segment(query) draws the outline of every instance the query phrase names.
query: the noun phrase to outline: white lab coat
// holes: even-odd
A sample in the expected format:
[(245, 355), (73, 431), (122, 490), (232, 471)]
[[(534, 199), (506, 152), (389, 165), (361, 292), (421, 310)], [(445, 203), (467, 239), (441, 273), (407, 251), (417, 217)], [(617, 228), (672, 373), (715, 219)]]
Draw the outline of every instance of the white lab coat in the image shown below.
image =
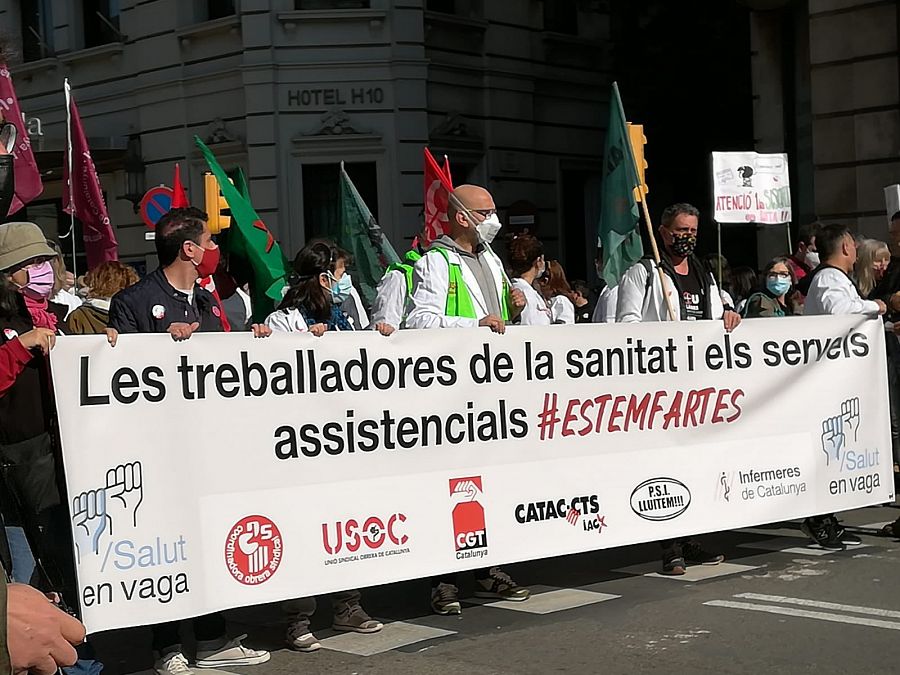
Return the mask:
[(553, 324), (575, 324), (575, 314), (574, 305), (568, 297), (561, 295), (557, 295), (550, 300), (550, 307)]
[[(473, 274), (457, 253), (450, 249), (445, 249), (451, 263), (460, 265), (462, 276), (475, 308), (476, 318), (458, 317), (450, 317), (445, 315), (449, 284), (449, 269), (448, 262), (440, 251), (432, 250), (428, 251), (415, 265), (411, 309), (406, 320), (406, 328), (477, 327), (480, 320), (487, 316), (488, 312), (486, 301)], [(502, 264), (489, 248), (485, 253), (493, 278), (498, 296), (502, 301), (504, 290)]]
[(841, 270), (834, 268), (824, 268), (815, 274), (811, 283), (807, 294), (803, 311), (804, 315), (827, 315), (860, 314), (874, 316), (879, 316), (879, 306), (875, 301), (862, 299), (850, 278)]
[[(669, 321), (669, 316), (665, 297), (668, 296), (676, 321), (680, 320), (681, 305), (677, 289), (664, 267), (662, 272), (665, 279), (665, 296), (655, 262), (651, 264), (652, 273), (640, 260), (626, 271), (618, 286), (616, 321), (623, 323)], [(710, 273), (709, 278), (710, 284), (708, 298), (711, 319), (721, 319), (724, 313), (724, 307), (720, 291)], [(647, 287), (648, 274), (653, 274), (649, 289)]]
[(608, 286), (604, 287), (600, 294), (592, 316), (592, 323), (616, 323), (616, 316), (618, 292), (618, 285), (612, 287)]
[(372, 307), (372, 316), (369, 328), (373, 330), (378, 323), (384, 323), (391, 326), (395, 329), (403, 328), (404, 319), (409, 309), (409, 298), (406, 274), (401, 270), (396, 269), (386, 273), (378, 285), (376, 297)]
[(512, 287), (521, 291), (525, 296), (526, 304), (519, 316), (520, 324), (529, 326), (540, 325), (552, 325), (552, 317), (550, 308), (548, 304), (541, 294), (530, 284), (525, 280), (521, 278), (516, 278), (512, 280)]

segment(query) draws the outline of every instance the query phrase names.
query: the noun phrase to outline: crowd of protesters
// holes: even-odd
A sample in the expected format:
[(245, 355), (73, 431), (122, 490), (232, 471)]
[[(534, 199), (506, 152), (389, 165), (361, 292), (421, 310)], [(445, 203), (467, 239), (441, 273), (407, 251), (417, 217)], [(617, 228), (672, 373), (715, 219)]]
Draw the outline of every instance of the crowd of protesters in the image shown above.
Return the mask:
[[(72, 541), (55, 431), (55, 412), (46, 357), (59, 334), (101, 334), (114, 346), (121, 333), (167, 333), (179, 341), (201, 332), (244, 329), (261, 340), (275, 332), (308, 332), (324, 340), (331, 331), (374, 330), (386, 338), (399, 329), (486, 328), (501, 334), (511, 325), (545, 326), (596, 322), (718, 321), (730, 333), (744, 320), (822, 314), (858, 314), (885, 320), (894, 468), (900, 464), (900, 323), (900, 226), (899, 212), (886, 233), (890, 241), (857, 240), (844, 225), (801, 226), (795, 250), (768, 262), (760, 273), (751, 268), (731, 268), (721, 256), (699, 258), (696, 254), (700, 212), (690, 204), (676, 204), (664, 210), (659, 224), (660, 260), (648, 255), (631, 266), (613, 288), (590, 288), (584, 280), (568, 281), (560, 261), (546, 259), (542, 241), (528, 232), (509, 238), (504, 263), (491, 246), (502, 227), (492, 195), (483, 188), (465, 184), (450, 194), (447, 232), (426, 247), (417, 247), (385, 272), (369, 317), (352, 286), (352, 256), (331, 240), (312, 240), (297, 253), (282, 303), (261, 323), (250, 323), (245, 293), (215, 294), (199, 285), (201, 278), (228, 273), (202, 212), (193, 208), (173, 209), (157, 224), (154, 242), (160, 266), (142, 279), (127, 265), (109, 261), (90, 270), (76, 289), (59, 251), (34, 223), (12, 222), (0, 225), (0, 461), (4, 485), (0, 507), (7, 524), (22, 525), (36, 564), (28, 581), (62, 606), (77, 613)], [(190, 675), (192, 669), (256, 665), (267, 661), (270, 654), (226, 637), (224, 617), (217, 613), (192, 620), (196, 649), (188, 657), (176, 622), (152, 626), (157, 671), (164, 675)], [(384, 627), (363, 609), (361, 591), (352, 589), (330, 594), (334, 630), (374, 634)], [(705, 550), (695, 537), (661, 542), (661, 572), (668, 575), (684, 575), (688, 564), (718, 565), (725, 556)], [(322, 646), (309, 627), (317, 599), (305, 598), (285, 603), (288, 646), (307, 653)], [(531, 595), (505, 570), (493, 566), (474, 572), (476, 596), (526, 603)], [(819, 546), (835, 550), (861, 543), (833, 514), (810, 514), (801, 529)], [(430, 608), (439, 615), (461, 614), (458, 574), (433, 578)], [(9, 574), (17, 574), (9, 546), (0, 546), (0, 560)], [(886, 526), (885, 535), (900, 535), (900, 524)], [(79, 657), (93, 658), (84, 648)]]

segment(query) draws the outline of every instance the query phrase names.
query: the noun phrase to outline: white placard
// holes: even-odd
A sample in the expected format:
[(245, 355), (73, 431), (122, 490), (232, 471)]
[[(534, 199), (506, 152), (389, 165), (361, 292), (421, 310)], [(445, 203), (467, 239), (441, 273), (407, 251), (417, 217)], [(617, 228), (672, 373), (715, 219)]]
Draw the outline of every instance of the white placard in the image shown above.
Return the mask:
[(754, 152), (713, 152), (713, 176), (715, 221), (722, 223), (751, 223), (770, 224), (789, 223), (791, 219), (791, 198), (787, 155), (783, 153), (761, 154)]
[(165, 335), (123, 335), (114, 349), (100, 336), (60, 337), (51, 357), (76, 544), (83, 619), (91, 631), (150, 624), (218, 610), (493, 565), (758, 524), (886, 502), (894, 498), (882, 322), (848, 316), (747, 320), (728, 336), (719, 322), (512, 327), (502, 336), (483, 330), (400, 331), (386, 339), (373, 331), (325, 335), (291, 334), (256, 341), (248, 334), (200, 334), (177, 344)]

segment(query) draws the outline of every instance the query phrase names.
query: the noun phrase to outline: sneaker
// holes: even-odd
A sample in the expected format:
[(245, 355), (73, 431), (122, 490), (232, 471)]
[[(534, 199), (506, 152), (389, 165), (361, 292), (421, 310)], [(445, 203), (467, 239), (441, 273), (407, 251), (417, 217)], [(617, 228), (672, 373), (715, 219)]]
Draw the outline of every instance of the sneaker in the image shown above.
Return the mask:
[(706, 565), (717, 565), (725, 560), (725, 556), (721, 554), (713, 554), (703, 549), (698, 543), (692, 541), (683, 544), (682, 547), (683, 558), (688, 561), (699, 564)]
[(373, 619), (365, 612), (361, 606), (357, 605), (348, 612), (334, 616), (332, 627), (336, 631), (353, 632), (368, 634), (375, 633), (381, 631), (383, 627), (383, 623)]
[(520, 586), (507, 574), (498, 567), (492, 567), (489, 571), (489, 576), (484, 579), (476, 579), (476, 589), (474, 593), (475, 597), (484, 598), (499, 599), (518, 602), (527, 600), (530, 596), (530, 591)]
[(322, 646), (314, 634), (308, 631), (307, 627), (304, 626), (297, 630), (292, 627), (288, 629), (286, 640), (287, 645), (293, 650), (303, 652), (313, 652), (319, 650)]
[(845, 550), (846, 546), (831, 532), (827, 526), (825, 521), (817, 522), (812, 519), (806, 518), (801, 525), (801, 531), (822, 548), (830, 550)]
[(431, 607), (434, 613), (441, 615), (457, 615), (461, 614), (461, 605), (458, 596), (458, 591), (456, 585), (445, 583), (440, 583), (432, 589)]
[(827, 519), (827, 526), (830, 530), (831, 538), (839, 541), (846, 546), (858, 546), (862, 544), (862, 540), (858, 536), (847, 531), (839, 522), (836, 517), (832, 516)]
[(159, 675), (194, 675), (190, 667), (187, 658), (180, 652), (174, 652), (164, 656), (154, 664), (154, 668)]
[(256, 665), (269, 661), (270, 655), (269, 651), (255, 650), (243, 646), (240, 642), (248, 636), (242, 635), (227, 642), (223, 645), (215, 649), (205, 649), (210, 643), (197, 642), (197, 657), (195, 665), (199, 668), (209, 668), (234, 667)]
[(684, 575), (686, 570), (685, 559), (680, 555), (676, 553), (674, 554), (664, 556), (661, 573), (665, 575), (674, 576)]

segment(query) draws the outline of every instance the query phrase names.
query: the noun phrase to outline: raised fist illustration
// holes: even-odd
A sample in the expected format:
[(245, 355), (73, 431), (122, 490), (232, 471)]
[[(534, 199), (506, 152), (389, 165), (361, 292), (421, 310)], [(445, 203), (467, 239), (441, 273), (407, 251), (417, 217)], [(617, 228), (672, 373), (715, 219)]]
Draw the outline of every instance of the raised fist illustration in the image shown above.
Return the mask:
[(142, 466), (140, 462), (133, 462), (120, 465), (108, 470), (106, 477), (106, 496), (110, 499), (109, 510), (111, 515), (119, 519), (127, 521), (130, 526), (135, 527), (137, 511), (143, 499), (142, 480)]
[(103, 488), (96, 490), (91, 490), (83, 492), (74, 498), (72, 509), (74, 529), (74, 538), (79, 561), (90, 552), (96, 554), (99, 550), (99, 542), (102, 535), (107, 530), (112, 531), (111, 522), (106, 509), (106, 494)]

